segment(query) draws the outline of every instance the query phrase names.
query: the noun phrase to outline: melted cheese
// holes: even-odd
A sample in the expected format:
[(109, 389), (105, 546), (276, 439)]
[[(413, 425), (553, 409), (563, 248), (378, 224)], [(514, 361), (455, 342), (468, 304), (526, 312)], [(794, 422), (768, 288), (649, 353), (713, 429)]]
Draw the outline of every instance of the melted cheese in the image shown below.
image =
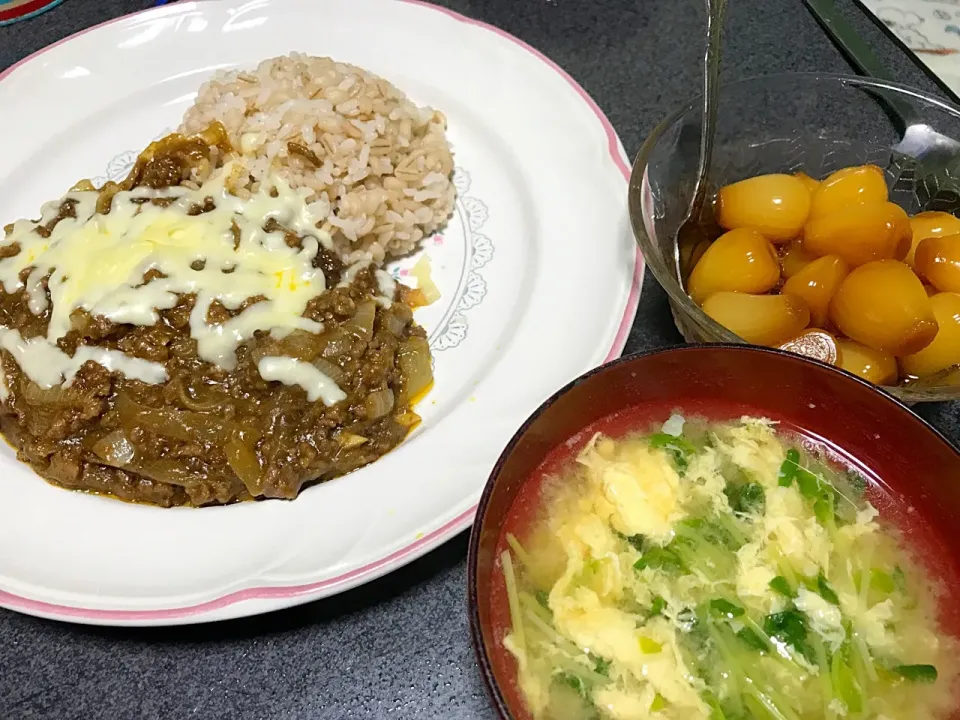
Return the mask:
[[(88, 361), (96, 362), (108, 370), (121, 372), (129, 378), (139, 380), (148, 384), (160, 384), (166, 381), (168, 375), (163, 365), (127, 355), (119, 351), (96, 347), (83, 346), (71, 357), (43, 337), (23, 339), (17, 330), (0, 329), (0, 346), (11, 354), (25, 374), (39, 386), (46, 389), (63, 384), (70, 385), (82, 365)], [(2, 399), (6, 399), (7, 389), (4, 381), (4, 391)]]
[[(71, 330), (71, 314), (80, 309), (121, 324), (152, 325), (159, 321), (158, 311), (176, 306), (180, 294), (195, 294), (196, 301), (188, 323), (200, 358), (230, 371), (236, 367), (236, 348), (262, 329), (279, 338), (298, 329), (319, 334), (323, 326), (302, 316), (309, 301), (325, 290), (324, 274), (312, 264), (322, 245), (331, 247), (330, 237), (318, 229), (301, 191), (295, 191), (280, 180), (243, 199), (227, 190), (238, 167), (231, 164), (219, 170), (199, 189), (180, 187), (157, 190), (142, 187), (115, 195), (109, 214), (96, 214), (97, 192), (71, 192), (60, 202), (45, 205), (40, 223), (52, 220), (64, 200), (73, 204), (74, 216), (61, 219), (47, 238), (40, 235), (34, 222), (18, 221), (1, 245), (19, 245), (19, 253), (0, 261), (0, 281), (8, 294), (25, 289), (30, 310), (35, 314), (51, 311), (47, 336), (24, 341), (13, 330), (4, 332), (4, 344), (31, 379), (47, 388), (69, 379), (83, 361), (91, 360), (145, 382), (164, 382), (160, 366), (112, 351), (83, 347), (74, 359), (66, 356), (54, 344)], [(275, 362), (269, 370), (307, 383), (317, 397), (332, 398), (340, 391), (327, 377), (323, 383), (304, 368), (279, 370)], [(221, 325), (207, 322), (208, 312), (215, 301), (234, 313)], [(282, 230), (267, 233), (262, 227), (270, 220), (302, 237), (299, 246), (290, 247)], [(190, 210), (213, 200), (213, 210), (192, 215)], [(149, 270), (161, 274), (145, 284), (143, 278)], [(147, 201), (158, 197), (169, 201), (164, 207)], [(256, 302), (239, 309), (253, 297)]]
[(381, 295), (387, 298), (393, 298), (396, 291), (396, 282), (389, 273), (381, 269), (377, 269), (375, 275)]
[(278, 381), (289, 386), (298, 386), (305, 390), (309, 401), (314, 402), (321, 399), (328, 407), (347, 398), (346, 394), (336, 384), (333, 380), (310, 363), (297, 360), (293, 358), (284, 356), (269, 356), (261, 359), (258, 364), (258, 371), (262, 378), (268, 381)]
[[(392, 306), (392, 299), (395, 295), (396, 289), (396, 283), (392, 277), (385, 271), (381, 269), (376, 269), (374, 274), (376, 279), (380, 295), (374, 298), (377, 303), (386, 309)], [(371, 266), (372, 262), (368, 259), (364, 259), (356, 262), (345, 269), (343, 273), (338, 287), (347, 287), (352, 284), (359, 272)]]
[(357, 274), (371, 265), (371, 261), (366, 259), (360, 260), (349, 266), (344, 270), (341, 276), (341, 280), (338, 286), (341, 287), (348, 287), (354, 280)]

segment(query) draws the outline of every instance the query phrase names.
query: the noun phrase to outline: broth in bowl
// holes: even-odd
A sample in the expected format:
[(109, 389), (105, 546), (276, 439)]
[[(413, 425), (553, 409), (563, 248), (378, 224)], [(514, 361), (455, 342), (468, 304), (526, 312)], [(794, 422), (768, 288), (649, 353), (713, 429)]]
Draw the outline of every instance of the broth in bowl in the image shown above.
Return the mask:
[[(504, 593), (508, 611), (500, 641), (515, 669), (517, 690), (530, 716), (547, 720), (617, 718), (805, 720), (809, 718), (948, 718), (956, 707), (959, 642), (937, 621), (941, 587), (914, 555), (927, 538), (919, 523), (909, 525), (913, 507), (900, 508), (878, 479), (788, 426), (753, 415), (718, 421), (676, 414), (653, 427), (621, 414), (593, 424), (549, 455), (518, 494), (507, 516), (496, 551), (502, 582), (492, 582), (492, 593)], [(900, 528), (910, 527), (910, 544)]]

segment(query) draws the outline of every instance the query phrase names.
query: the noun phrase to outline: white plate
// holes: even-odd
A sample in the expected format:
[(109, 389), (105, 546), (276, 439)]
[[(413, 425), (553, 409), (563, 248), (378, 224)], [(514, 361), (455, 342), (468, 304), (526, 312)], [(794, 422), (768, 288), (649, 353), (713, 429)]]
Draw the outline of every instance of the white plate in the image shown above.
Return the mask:
[(418, 408), (425, 422), (396, 451), (356, 473), (307, 490), (294, 502), (271, 501), (201, 509), (161, 509), (60, 490), (40, 480), (4, 445), (0, 454), (0, 605), (33, 614), (96, 624), (175, 624), (229, 618), (273, 610), (343, 591), (404, 565), (470, 525), (484, 481), (506, 441), (533, 409), (564, 383), (621, 352), (635, 313), (643, 271), (629, 228), (626, 207), (627, 159), (614, 131), (597, 106), (569, 76), (537, 51), (496, 29), (433, 6), (399, 0), (209, 0), (157, 8), (102, 25), (44, 50), (0, 75), (1, 222), (34, 215), (42, 202), (57, 197), (79, 177), (122, 176), (135, 151), (176, 124), (202, 81), (216, 68), (252, 65), (264, 58), (296, 50), (358, 64), (394, 82), (417, 102), (445, 112), (456, 157), (457, 211), (446, 231), (425, 243), (443, 298), (417, 316), (429, 331), (436, 362), (434, 390)]

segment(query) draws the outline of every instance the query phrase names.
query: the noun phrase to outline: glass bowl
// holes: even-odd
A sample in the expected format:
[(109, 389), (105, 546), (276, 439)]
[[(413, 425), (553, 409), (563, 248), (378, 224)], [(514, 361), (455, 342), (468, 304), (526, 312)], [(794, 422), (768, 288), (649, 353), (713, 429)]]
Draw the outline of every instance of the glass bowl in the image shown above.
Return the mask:
[[(947, 165), (916, 149), (916, 138), (960, 138), (960, 109), (930, 94), (896, 84), (850, 76), (793, 73), (758, 77), (724, 85), (719, 104), (715, 149), (709, 175), (711, 196), (721, 186), (761, 173), (802, 171), (816, 178), (850, 165), (875, 164), (885, 170), (891, 200), (911, 214), (925, 210), (960, 210), (960, 163)], [(675, 323), (687, 342), (747, 342), (711, 319), (685, 293), (681, 279), (676, 235), (692, 200), (699, 146), (698, 141), (701, 119), (700, 98), (695, 98), (662, 121), (647, 138), (634, 163), (629, 186), (629, 209), (634, 233), (650, 269), (668, 295)], [(960, 369), (954, 368), (930, 378), (883, 389), (908, 403), (960, 399)]]

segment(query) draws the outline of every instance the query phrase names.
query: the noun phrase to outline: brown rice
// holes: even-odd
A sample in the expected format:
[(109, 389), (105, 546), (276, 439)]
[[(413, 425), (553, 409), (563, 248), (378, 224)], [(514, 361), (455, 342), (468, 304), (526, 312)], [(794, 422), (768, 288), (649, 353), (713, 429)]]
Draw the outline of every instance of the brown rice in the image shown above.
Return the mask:
[(387, 256), (402, 256), (414, 250), (421, 239), (444, 225), (453, 208), (455, 192), (452, 180), (453, 158), (445, 133), (445, 116), (430, 108), (417, 106), (392, 84), (355, 66), (339, 63), (329, 58), (294, 54), (262, 61), (254, 71), (221, 71), (201, 87), (196, 101), (186, 113), (180, 131), (196, 134), (214, 121), (221, 121), (245, 162), (253, 191), (267, 175), (278, 176), (295, 187), (309, 188), (311, 210), (327, 219), (323, 227), (332, 235), (346, 262), (369, 259), (380, 265)]

